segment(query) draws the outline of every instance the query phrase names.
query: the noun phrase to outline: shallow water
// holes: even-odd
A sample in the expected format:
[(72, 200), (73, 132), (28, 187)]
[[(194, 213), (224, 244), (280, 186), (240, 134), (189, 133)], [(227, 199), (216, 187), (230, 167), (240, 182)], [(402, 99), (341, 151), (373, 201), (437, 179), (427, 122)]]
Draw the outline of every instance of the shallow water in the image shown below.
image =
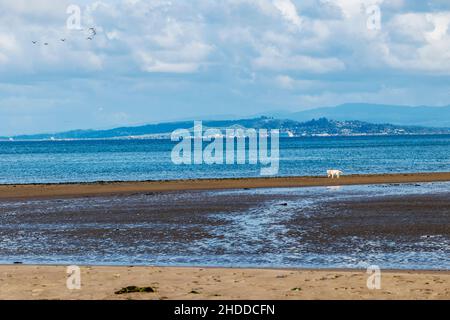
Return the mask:
[[(450, 269), (450, 200), (450, 183), (423, 183), (417, 184), (268, 189), (155, 193), (123, 196), (64, 199), (0, 201), (0, 263), (11, 263), (17, 260), (26, 263), (54, 264), (177, 265), (252, 267), (361, 268), (374, 264), (384, 268), (409, 269)], [(353, 204), (381, 201), (388, 199), (402, 199), (429, 199), (433, 196), (446, 204), (431, 207), (434, 198), (412, 214), (406, 210), (375, 213), (352, 211)], [(396, 231), (386, 230), (390, 225), (397, 227)], [(417, 226), (417, 230), (410, 230), (412, 226)]]

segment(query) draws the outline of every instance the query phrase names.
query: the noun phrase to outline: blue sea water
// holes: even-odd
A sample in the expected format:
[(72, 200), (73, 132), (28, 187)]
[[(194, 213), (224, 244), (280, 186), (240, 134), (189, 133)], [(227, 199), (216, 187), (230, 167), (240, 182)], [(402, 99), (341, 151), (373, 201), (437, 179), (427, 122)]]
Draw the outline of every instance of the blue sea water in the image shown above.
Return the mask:
[[(157, 180), (207, 178), (255, 177), (260, 175), (261, 165), (205, 165), (174, 165), (171, 160), (171, 151), (176, 143), (168, 140), (97, 140), (93, 141), (26, 141), (0, 142), (0, 184), (23, 183), (45, 183), (111, 181)], [(280, 153), (279, 176), (294, 176), (323, 175), (326, 169), (337, 168), (349, 174), (450, 171), (450, 135), (432, 135), (428, 136), (385, 136), (280, 138)]]

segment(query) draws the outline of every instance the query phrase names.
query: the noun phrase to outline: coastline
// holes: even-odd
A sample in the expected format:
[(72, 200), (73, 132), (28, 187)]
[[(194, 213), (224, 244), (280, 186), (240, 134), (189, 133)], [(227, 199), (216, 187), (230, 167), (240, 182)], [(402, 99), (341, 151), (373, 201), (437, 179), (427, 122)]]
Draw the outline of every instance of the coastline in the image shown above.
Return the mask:
[(6, 184), (0, 185), (0, 199), (21, 198), (38, 198), (90, 196), (154, 192), (209, 190), (271, 188), (309, 187), (330, 186), (358, 185), (379, 184), (408, 183), (439, 182), (450, 181), (450, 172), (432, 172), (430, 173), (408, 173), (386, 174), (354, 175), (343, 176), (339, 179), (331, 179), (324, 176), (273, 177), (249, 178), (207, 179), (183, 180), (149, 181), (98, 182), (76, 183), (46, 184)]
[[(2, 288), (0, 292), (0, 299), (73, 299), (90, 300), (94, 299), (145, 300), (170, 300), (174, 299), (191, 300), (204, 299), (217, 300), (228, 299), (232, 300), (279, 299), (403, 299), (407, 300), (420, 299), (450, 299), (450, 271), (385, 270), (381, 270), (381, 288), (377, 290), (368, 290), (367, 285), (368, 275), (365, 270), (293, 269), (261, 269), (180, 267), (81, 266), (81, 290), (69, 290), (66, 285), (67, 275), (65, 266), (21, 265), (0, 265), (0, 281)], [(119, 290), (128, 286), (151, 287), (156, 292), (116, 294)]]

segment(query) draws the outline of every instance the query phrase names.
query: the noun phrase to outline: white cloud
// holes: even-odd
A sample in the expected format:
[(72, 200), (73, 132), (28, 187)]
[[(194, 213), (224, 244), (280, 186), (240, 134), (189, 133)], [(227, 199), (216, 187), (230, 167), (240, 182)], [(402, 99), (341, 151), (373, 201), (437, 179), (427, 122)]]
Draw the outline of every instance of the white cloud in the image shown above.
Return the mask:
[[(191, 21), (182, 16), (180, 20), (170, 17), (170, 13), (162, 14), (157, 10), (175, 7), (168, 1), (154, 1), (150, 3), (141, 1), (128, 1), (122, 0), (114, 2), (96, 1), (81, 7), (83, 31), (67, 30), (64, 23), (68, 16), (65, 10), (70, 3), (66, 1), (59, 2), (40, 0), (31, 2), (20, 0), (13, 2), (0, 0), (1, 13), (0, 18), (10, 24), (11, 28), (0, 24), (0, 69), (5, 72), (32, 74), (41, 73), (81, 73), (101, 70), (107, 64), (109, 73), (122, 72), (127, 68), (131, 71), (140, 70), (147, 72), (195, 72), (202, 64), (207, 62), (208, 56), (213, 47), (205, 42), (202, 34), (204, 26), (198, 21)], [(87, 41), (87, 28), (94, 25), (98, 31), (94, 41)], [(143, 60), (141, 52), (145, 52), (148, 57)], [(67, 40), (64, 43), (60, 41), (61, 37)], [(31, 42), (37, 40), (37, 45)]]
[(18, 49), (18, 45), (16, 40), (14, 36), (9, 34), (1, 33), (0, 34), (0, 65), (9, 63), (10, 61), (10, 57), (17, 53)]
[(298, 79), (294, 79), (293, 77), (286, 75), (279, 75), (275, 77), (275, 82), (280, 88), (288, 90), (294, 90), (297, 92), (305, 91), (309, 91), (313, 89), (318, 89), (323, 87), (323, 84), (318, 81), (310, 80)]
[(300, 17), (294, 4), (291, 0), (273, 0), (274, 4), (276, 8), (280, 11), (284, 18), (291, 23), (298, 29), (300, 29), (302, 24), (302, 20)]
[(156, 59), (149, 54), (144, 52), (139, 52), (138, 56), (142, 62), (142, 69), (147, 72), (173, 73), (190, 73), (194, 72), (198, 70), (198, 65), (195, 63), (170, 63), (161, 61)]
[[(336, 6), (340, 9), (344, 18), (349, 19), (361, 16), (363, 14), (365, 14), (365, 9), (373, 5), (381, 5), (385, 0), (322, 0), (322, 3)], [(398, 0), (396, 1), (389, 1), (393, 3), (391, 5), (397, 6), (401, 5)]]
[(440, 74), (450, 74), (450, 37), (448, 30), (450, 23), (450, 12), (442, 12), (440, 13), (425, 13), (403, 14), (396, 16), (388, 26), (390, 34), (398, 34), (394, 41), (387, 40), (383, 45), (381, 52), (387, 65), (394, 68), (409, 71), (422, 72)]
[(426, 14), (426, 19), (432, 23), (434, 27), (433, 31), (426, 33), (426, 36), (429, 41), (439, 41), (444, 39), (447, 35), (448, 29), (449, 29), (450, 19), (450, 13), (443, 13), (439, 14)]
[(260, 56), (254, 60), (254, 66), (260, 69), (265, 69), (277, 71), (304, 71), (314, 73), (325, 73), (345, 70), (345, 64), (337, 58), (330, 58), (314, 57), (303, 55), (288, 55), (284, 54), (273, 47), (268, 47), (263, 49)]
[[(189, 5), (176, 1), (137, 1), (119, 0), (114, 2), (96, 1), (82, 8), (84, 28), (94, 24), (99, 32), (94, 42), (86, 42), (83, 32), (69, 31), (64, 28), (66, 1), (54, 5), (53, 1), (40, 0), (28, 5), (28, 1), (20, 0), (13, 2), (0, 0), (1, 5), (9, 10), (0, 14), (14, 25), (15, 33), (10, 35), (0, 28), (0, 65), (3, 70), (34, 73), (39, 72), (89, 72), (107, 69), (109, 73), (140, 70), (144, 72), (189, 73), (207, 70), (209, 66), (230, 65), (243, 69), (282, 71), (301, 71), (321, 74), (346, 70), (351, 65), (355, 65), (429, 72), (448, 71), (447, 57), (449, 17), (448, 13), (396, 13), (388, 20), (383, 20), (381, 33), (373, 33), (365, 27), (367, 17), (364, 8), (372, 4), (378, 4), (388, 8), (401, 8), (405, 3), (400, 0), (321, 0), (318, 4), (338, 7), (347, 19), (324, 19), (312, 16), (300, 16), (293, 0), (230, 0), (226, 4), (201, 1)], [(288, 22), (288, 26), (279, 24), (279, 15)], [(38, 22), (47, 12), (51, 19)], [(68, 40), (63, 46), (58, 40), (66, 36)], [(41, 41), (41, 46), (33, 46), (31, 40)], [(42, 47), (44, 41), (51, 43), (48, 47)], [(300, 31), (291, 34), (292, 27)]]
[(56, 1), (52, 0), (35, 0), (31, 1), (27, 0), (16, 0), (12, 1), (8, 0), (0, 0), (0, 6), (1, 10), (0, 15), (11, 18), (23, 16), (30, 18), (35, 18), (44, 17), (47, 21), (52, 20), (57, 20), (64, 17), (63, 16), (67, 7), (71, 3), (67, 0), (60, 0)]
[(287, 75), (279, 75), (281, 76), (277, 76), (275, 80), (280, 87), (286, 89), (293, 89), (294, 87), (295, 80), (289, 76)]

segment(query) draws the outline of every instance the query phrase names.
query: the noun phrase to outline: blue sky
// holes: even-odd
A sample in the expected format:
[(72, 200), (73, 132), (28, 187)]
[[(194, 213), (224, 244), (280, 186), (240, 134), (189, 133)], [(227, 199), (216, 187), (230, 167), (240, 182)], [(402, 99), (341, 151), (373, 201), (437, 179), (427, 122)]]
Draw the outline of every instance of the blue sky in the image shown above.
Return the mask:
[[(194, 117), (207, 117), (213, 115), (251, 115), (277, 110), (296, 111), (351, 102), (441, 106), (450, 104), (450, 2), (446, 0), (422, 1), (400, 0), (194, 0), (190, 1), (172, 0), (61, 1), (47, 0), (0, 0), (0, 136), (22, 133), (49, 132), (80, 128), (104, 128)], [(67, 29), (66, 22), (69, 16), (66, 11), (70, 4), (78, 5), (81, 10), (81, 30)], [(381, 24), (375, 28), (367, 27), (373, 16), (374, 5), (381, 10)], [(93, 25), (98, 33), (93, 40), (86, 40)]]

